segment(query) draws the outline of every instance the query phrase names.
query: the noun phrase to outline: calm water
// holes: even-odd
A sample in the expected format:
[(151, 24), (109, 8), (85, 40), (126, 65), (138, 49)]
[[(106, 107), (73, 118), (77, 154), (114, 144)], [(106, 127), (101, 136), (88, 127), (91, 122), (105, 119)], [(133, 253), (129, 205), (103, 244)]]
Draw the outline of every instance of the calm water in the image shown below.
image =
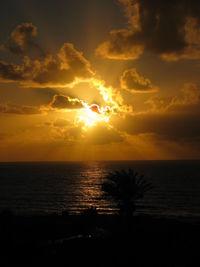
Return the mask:
[(0, 210), (8, 208), (19, 214), (41, 214), (54, 212), (58, 213), (66, 209), (72, 212), (79, 212), (89, 206), (95, 206), (102, 212), (111, 212), (115, 211), (115, 206), (101, 198), (100, 186), (108, 171), (132, 168), (138, 172), (145, 175), (146, 180), (151, 181), (154, 187), (152, 191), (146, 194), (145, 198), (138, 203), (138, 212), (158, 215), (171, 216), (194, 219), (200, 218), (200, 161), (114, 161), (112, 162), (56, 163), (0, 163)]

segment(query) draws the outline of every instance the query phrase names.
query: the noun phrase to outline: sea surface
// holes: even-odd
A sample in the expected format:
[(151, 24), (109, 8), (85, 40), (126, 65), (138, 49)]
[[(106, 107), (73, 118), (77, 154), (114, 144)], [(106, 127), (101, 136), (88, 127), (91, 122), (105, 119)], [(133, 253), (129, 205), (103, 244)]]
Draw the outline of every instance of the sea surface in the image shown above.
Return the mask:
[(102, 161), (97, 162), (46, 162), (24, 163), (0, 163), (0, 210), (9, 209), (16, 214), (28, 215), (37, 214), (62, 213), (62, 211), (67, 210), (71, 213), (78, 213), (91, 206), (95, 206), (100, 213), (112, 213), (116, 212), (116, 208), (114, 204), (102, 198), (101, 185), (108, 172), (112, 171), (132, 168), (140, 174), (144, 174), (146, 180), (153, 184), (153, 189), (145, 195), (144, 199), (138, 202), (137, 213), (150, 214), (155, 216), (176, 217), (180, 219), (187, 219), (200, 221), (200, 161)]

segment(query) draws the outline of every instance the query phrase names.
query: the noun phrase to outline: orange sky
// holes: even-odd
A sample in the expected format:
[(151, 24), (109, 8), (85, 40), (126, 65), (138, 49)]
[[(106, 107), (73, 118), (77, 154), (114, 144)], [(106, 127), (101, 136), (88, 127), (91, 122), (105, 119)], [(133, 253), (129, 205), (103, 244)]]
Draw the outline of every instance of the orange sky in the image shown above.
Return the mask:
[(189, 159), (200, 158), (200, 85), (199, 81), (200, 57), (200, 4), (193, 0), (186, 2), (177, 0), (172, 3), (157, 1), (108, 0), (66, 1), (30, 1), (3, 1), (0, 13), (0, 133), (0, 161), (95, 160), (170, 159)]

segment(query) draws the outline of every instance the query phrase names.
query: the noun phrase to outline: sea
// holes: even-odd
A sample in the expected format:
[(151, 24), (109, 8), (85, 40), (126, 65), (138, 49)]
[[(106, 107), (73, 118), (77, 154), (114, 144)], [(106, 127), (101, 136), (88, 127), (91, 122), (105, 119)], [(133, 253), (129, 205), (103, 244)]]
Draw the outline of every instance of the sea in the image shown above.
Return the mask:
[(190, 220), (200, 222), (200, 160), (178, 161), (101, 161), (79, 162), (36, 162), (0, 163), (0, 211), (7, 209), (11, 210), (15, 215), (33, 215), (62, 214), (63, 210), (73, 214), (77, 214), (90, 207), (96, 207), (99, 213), (106, 214), (117, 213), (117, 206), (112, 202), (103, 198), (101, 188), (102, 183), (106, 179), (106, 175), (110, 172), (118, 170), (125, 170), (132, 169), (145, 177), (146, 181), (151, 182), (153, 186), (152, 190), (146, 193), (143, 199), (137, 202), (137, 214), (150, 215), (158, 217), (173, 217), (183, 220)]

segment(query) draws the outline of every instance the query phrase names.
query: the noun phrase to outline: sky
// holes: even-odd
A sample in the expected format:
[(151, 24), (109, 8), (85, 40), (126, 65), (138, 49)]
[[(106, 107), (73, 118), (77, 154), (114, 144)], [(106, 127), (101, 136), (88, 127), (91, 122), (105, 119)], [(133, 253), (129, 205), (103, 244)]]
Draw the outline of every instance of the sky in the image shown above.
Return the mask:
[(200, 159), (200, 11), (200, 2), (195, 0), (176, 0), (172, 1), (150, 0), (16, 0), (2, 0), (0, 12), (0, 161), (71, 161), (94, 160), (155, 160)]

